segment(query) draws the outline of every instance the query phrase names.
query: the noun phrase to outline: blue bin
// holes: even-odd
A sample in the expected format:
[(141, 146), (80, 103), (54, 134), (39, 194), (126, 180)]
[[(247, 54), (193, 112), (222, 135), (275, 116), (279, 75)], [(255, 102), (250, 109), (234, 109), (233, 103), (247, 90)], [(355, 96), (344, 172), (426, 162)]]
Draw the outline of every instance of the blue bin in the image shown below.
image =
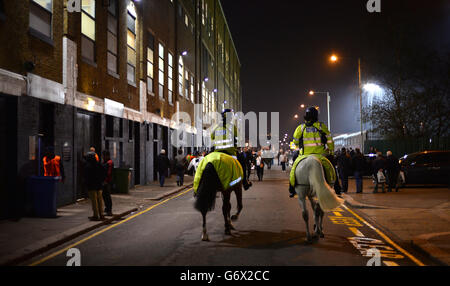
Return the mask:
[(52, 218), (56, 217), (57, 215), (56, 199), (57, 193), (57, 186), (59, 179), (58, 177), (51, 177), (33, 176), (29, 178), (28, 187), (31, 200), (32, 210), (32, 214), (37, 217)]

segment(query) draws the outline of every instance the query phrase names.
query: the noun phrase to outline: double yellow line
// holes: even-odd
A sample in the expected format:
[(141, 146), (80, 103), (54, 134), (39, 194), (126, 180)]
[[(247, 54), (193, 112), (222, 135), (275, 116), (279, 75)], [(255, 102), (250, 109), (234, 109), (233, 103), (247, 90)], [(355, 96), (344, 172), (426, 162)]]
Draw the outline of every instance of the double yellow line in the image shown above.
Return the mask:
[(118, 226), (139, 216), (146, 213), (155, 208), (171, 200), (181, 196), (191, 191), (193, 188), (187, 190), (169, 198), (163, 201), (151, 206), (148, 208), (125, 219), (117, 223), (103, 229), (85, 238), (66, 247), (43, 258), (37, 261), (30, 264), (29, 266), (36, 266), (45, 262), (65, 252), (71, 248), (73, 248), (99, 235)]

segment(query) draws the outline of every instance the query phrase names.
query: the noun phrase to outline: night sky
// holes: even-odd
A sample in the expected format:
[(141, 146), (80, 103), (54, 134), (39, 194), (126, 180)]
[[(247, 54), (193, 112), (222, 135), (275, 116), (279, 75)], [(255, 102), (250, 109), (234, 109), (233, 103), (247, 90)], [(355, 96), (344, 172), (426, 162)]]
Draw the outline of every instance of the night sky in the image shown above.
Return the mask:
[[(300, 109), (300, 104), (320, 106), (319, 120), (327, 122), (326, 95), (318, 94), (312, 97), (307, 95), (309, 90), (330, 92), (331, 127), (333, 135), (359, 131), (359, 102), (357, 80), (357, 58), (373, 53), (371, 43), (377, 43), (384, 31), (383, 25), (391, 21), (403, 23), (411, 22), (418, 25), (417, 40), (447, 51), (450, 51), (450, 1), (422, 1), (410, 0), (406, 1), (381, 0), (381, 13), (369, 13), (366, 8), (367, 0), (317, 0), (311, 1), (221, 0), (239, 57), (241, 64), (241, 84), (243, 88), (243, 112), (280, 112), (280, 136), (287, 132), (291, 136), (303, 117), (304, 111)], [(327, 59), (334, 52), (345, 58), (337, 64), (330, 64)], [(362, 83), (366, 81), (363, 64)], [(299, 120), (294, 119), (295, 114), (299, 114)]]

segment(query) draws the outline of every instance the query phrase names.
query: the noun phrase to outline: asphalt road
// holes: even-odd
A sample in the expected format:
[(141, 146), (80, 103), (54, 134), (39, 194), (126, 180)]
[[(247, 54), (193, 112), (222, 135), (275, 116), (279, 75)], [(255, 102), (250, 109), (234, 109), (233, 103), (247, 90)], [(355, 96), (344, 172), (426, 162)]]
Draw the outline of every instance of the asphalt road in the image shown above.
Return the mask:
[[(65, 266), (70, 259), (68, 250), (74, 248), (79, 250), (82, 266), (223, 266), (353, 266), (362, 266), (379, 263), (384, 266), (408, 266), (428, 264), (422, 257), (406, 246), (397, 244), (376, 226), (369, 223), (356, 211), (344, 205), (332, 212), (325, 213), (324, 228), (325, 237), (311, 244), (305, 243), (305, 226), (297, 198), (288, 198), (287, 183), (287, 175), (277, 171), (266, 171), (266, 179), (262, 182), (254, 182), (254, 186), (243, 194), (244, 208), (238, 221), (233, 224), (236, 228), (231, 237), (224, 234), (224, 223), (221, 210), (222, 204), (221, 198), (217, 200), (216, 209), (207, 215), (207, 227), (211, 242), (201, 242), (201, 215), (193, 207), (193, 190), (184, 191), (155, 204), (142, 212), (134, 214), (115, 224), (99, 229), (29, 261), (24, 265), (57, 266)], [(379, 250), (380, 259), (371, 259), (369, 248), (375, 253)], [(309, 208), (311, 229), (313, 224), (313, 213)], [(233, 196), (232, 204), (234, 213), (237, 204)]]

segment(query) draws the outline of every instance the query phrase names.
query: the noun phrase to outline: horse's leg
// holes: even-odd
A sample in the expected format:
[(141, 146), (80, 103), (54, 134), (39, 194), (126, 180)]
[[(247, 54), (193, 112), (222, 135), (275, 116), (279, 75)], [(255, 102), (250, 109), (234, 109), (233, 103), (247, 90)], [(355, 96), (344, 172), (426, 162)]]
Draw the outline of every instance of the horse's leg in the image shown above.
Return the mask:
[(319, 205), (313, 198), (309, 197), (308, 198), (310, 201), (312, 209), (314, 213), (314, 228), (313, 226), (314, 233), (313, 238), (318, 238), (320, 234), (319, 227), (319, 219), (320, 215), (318, 212), (318, 207)]
[(202, 241), (209, 241), (209, 237), (207, 233), (206, 224), (206, 212), (204, 212), (203, 214), (202, 212), (203, 222), (203, 226), (202, 237)]
[(306, 228), (307, 242), (311, 242), (313, 240), (312, 239), (309, 228), (309, 217), (305, 200), (306, 199), (306, 195), (305, 194), (307, 190), (306, 187), (298, 186), (296, 186), (296, 191), (298, 195), (299, 203), (302, 210), (302, 215), (305, 222)]
[(231, 229), (230, 214), (231, 206), (230, 199), (231, 195), (229, 190), (222, 192), (223, 201), (223, 205), (222, 209), (225, 223), (225, 234), (230, 235), (231, 235)]
[(320, 238), (324, 238), (323, 227), (323, 221), (324, 213), (320, 206), (320, 204), (317, 204), (317, 205), (319, 212), (319, 219), (320, 217), (319, 221), (320, 229), (319, 227), (320, 233)]
[(242, 186), (238, 186), (234, 191), (236, 196), (237, 204), (237, 212), (235, 215), (231, 216), (231, 220), (234, 221), (238, 220), (240, 213), (241, 212), (243, 208), (242, 199)]

